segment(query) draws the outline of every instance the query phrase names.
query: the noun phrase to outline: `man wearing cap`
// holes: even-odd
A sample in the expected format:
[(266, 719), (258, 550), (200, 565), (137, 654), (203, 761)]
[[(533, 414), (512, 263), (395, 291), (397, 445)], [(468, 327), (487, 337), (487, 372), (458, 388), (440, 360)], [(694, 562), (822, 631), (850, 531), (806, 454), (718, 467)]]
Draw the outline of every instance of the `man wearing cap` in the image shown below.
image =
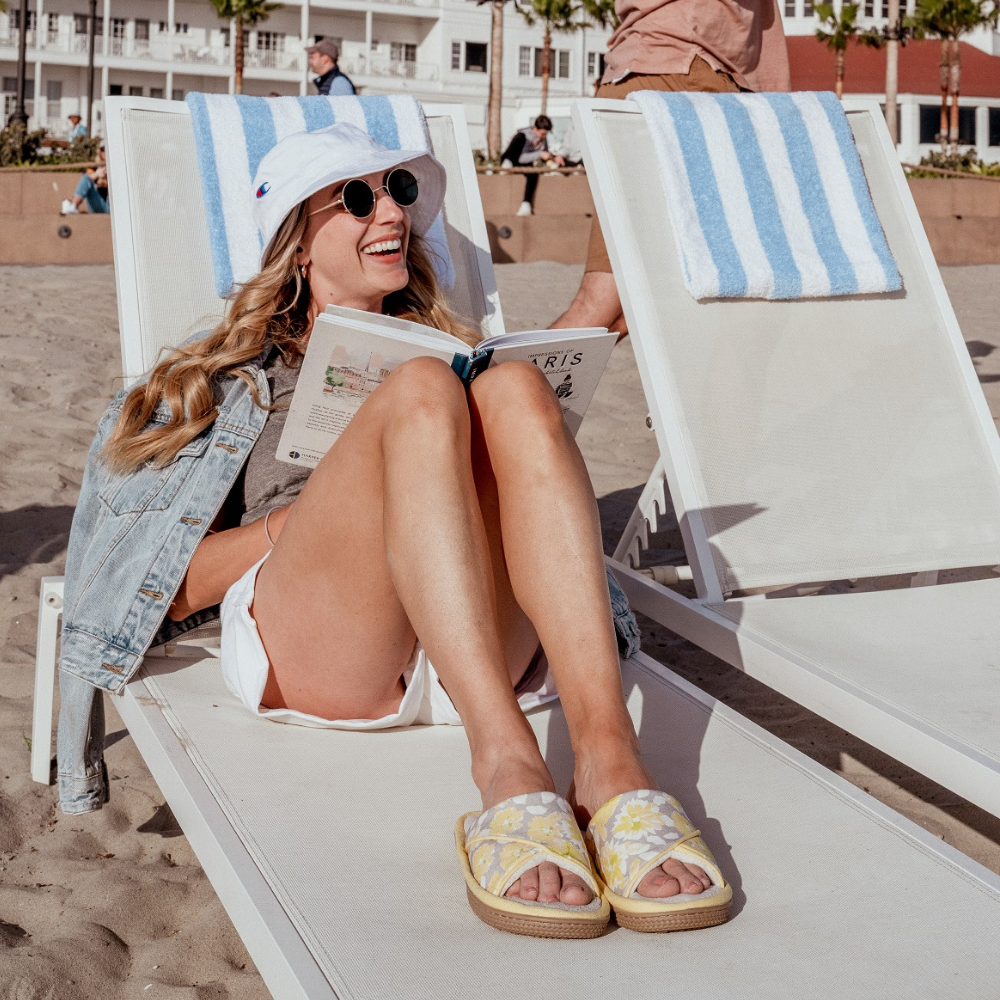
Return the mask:
[(320, 96), (348, 96), (356, 94), (354, 85), (346, 75), (339, 71), (337, 64), (339, 57), (339, 48), (331, 39), (320, 39), (316, 44), (305, 49), (308, 56), (310, 70), (318, 75), (313, 81)]
[(82, 122), (81, 116), (76, 113), (72, 113), (67, 117), (71, 124), (68, 134), (68, 140), (71, 142), (80, 137), (86, 136), (86, 127)]

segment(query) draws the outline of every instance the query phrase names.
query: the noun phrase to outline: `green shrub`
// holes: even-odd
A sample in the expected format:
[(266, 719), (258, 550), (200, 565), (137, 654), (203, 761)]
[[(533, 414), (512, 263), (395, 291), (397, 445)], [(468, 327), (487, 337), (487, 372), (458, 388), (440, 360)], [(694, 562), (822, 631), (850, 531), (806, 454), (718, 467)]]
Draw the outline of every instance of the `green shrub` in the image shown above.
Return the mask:
[(35, 162), (37, 157), (37, 150), (44, 140), (45, 130), (28, 131), (20, 122), (6, 126), (0, 132), (0, 166), (12, 166), (27, 165)]
[[(949, 154), (942, 151), (936, 150), (921, 158), (919, 166), (933, 167), (939, 170), (946, 170), (982, 176), (1000, 176), (1000, 164), (994, 163), (985, 163), (979, 159), (975, 150), (971, 148), (963, 152)], [(941, 175), (915, 168), (907, 172), (910, 177), (940, 177)]]

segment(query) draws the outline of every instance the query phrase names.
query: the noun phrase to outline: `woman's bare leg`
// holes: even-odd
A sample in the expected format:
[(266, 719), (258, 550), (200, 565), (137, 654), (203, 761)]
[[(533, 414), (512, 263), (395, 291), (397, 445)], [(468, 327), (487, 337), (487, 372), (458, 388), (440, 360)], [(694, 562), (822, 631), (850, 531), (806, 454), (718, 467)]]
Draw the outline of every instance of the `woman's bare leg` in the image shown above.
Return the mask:
[[(489, 370), (473, 384), (470, 394), (476, 450), (486, 449), (496, 485), (497, 505), (506, 571), (513, 596), (535, 626), (556, 679), (575, 755), (574, 800), (583, 822), (612, 796), (638, 788), (655, 787), (655, 781), (641, 760), (638, 742), (623, 696), (617, 644), (610, 610), (597, 509), (587, 471), (546, 380), (534, 365), (513, 362)], [(670, 896), (680, 892), (697, 893), (711, 884), (700, 868), (669, 861), (643, 878), (638, 890), (646, 896)], [(515, 893), (532, 895), (538, 868), (521, 879)]]
[[(402, 365), (369, 399), (311, 476), (284, 525), (274, 551), (259, 573), (253, 611), (273, 669), (264, 700), (271, 707), (286, 706), (330, 718), (375, 718), (395, 711), (402, 695), (401, 675), (418, 634), (463, 720), (472, 753), (472, 772), (486, 808), (519, 793), (555, 789), (532, 731), (515, 699), (511, 678), (523, 672), (536, 642), (522, 614), (505, 601), (500, 622), (490, 549), (472, 470), (469, 413), (465, 392), (446, 365), (430, 358)], [(575, 876), (566, 875), (549, 897), (576, 904), (586, 902), (590, 895)]]

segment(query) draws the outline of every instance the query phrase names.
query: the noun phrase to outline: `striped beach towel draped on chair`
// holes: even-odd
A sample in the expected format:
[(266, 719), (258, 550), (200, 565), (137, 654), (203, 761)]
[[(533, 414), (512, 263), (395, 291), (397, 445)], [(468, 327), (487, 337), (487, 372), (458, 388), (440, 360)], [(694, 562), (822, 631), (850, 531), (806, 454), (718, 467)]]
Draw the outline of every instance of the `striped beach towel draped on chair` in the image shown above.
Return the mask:
[[(205, 204), (217, 295), (222, 297), (258, 272), (262, 243), (251, 214), (252, 182), (262, 157), (281, 139), (296, 132), (315, 131), (343, 121), (361, 128), (386, 148), (432, 151), (426, 121), (419, 103), (408, 95), (268, 98), (233, 95), (191, 93), (185, 98), (192, 118), (203, 197)], [(454, 285), (455, 276), (446, 241), (443, 216), (439, 215), (426, 235), (439, 281), (447, 291)]]
[(878, 219), (846, 115), (833, 93), (750, 94), (665, 93), (641, 90), (628, 96), (640, 106), (650, 130), (687, 288), (695, 299), (722, 298), (787, 299), (881, 293), (899, 290), (903, 284)]

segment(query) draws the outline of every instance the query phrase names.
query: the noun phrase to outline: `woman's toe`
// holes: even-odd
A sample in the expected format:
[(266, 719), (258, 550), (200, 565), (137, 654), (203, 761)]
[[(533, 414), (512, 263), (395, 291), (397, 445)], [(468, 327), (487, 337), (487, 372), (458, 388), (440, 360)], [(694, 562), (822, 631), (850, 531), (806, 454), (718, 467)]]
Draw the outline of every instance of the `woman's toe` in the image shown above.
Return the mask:
[(560, 869), (551, 862), (544, 862), (535, 869), (538, 874), (538, 901), (543, 902), (554, 902), (560, 899), (561, 884)]
[(590, 903), (593, 898), (593, 892), (580, 876), (563, 870), (561, 873), (562, 877), (562, 887), (559, 898), (560, 902), (566, 905), (582, 906)]

